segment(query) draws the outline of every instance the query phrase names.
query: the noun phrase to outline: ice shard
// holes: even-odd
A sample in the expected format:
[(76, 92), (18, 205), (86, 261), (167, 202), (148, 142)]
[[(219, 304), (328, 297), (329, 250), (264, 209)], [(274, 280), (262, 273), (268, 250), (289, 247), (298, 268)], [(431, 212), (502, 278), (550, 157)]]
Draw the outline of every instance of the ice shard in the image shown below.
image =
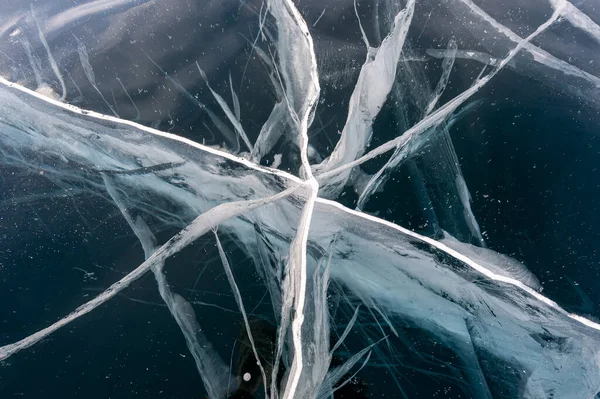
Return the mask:
[(0, 382), (0, 396), (267, 398), (271, 399), (400, 398), (596, 398), (600, 393), (600, 297), (597, 293), (600, 175), (596, 166), (600, 70), (599, 14), (590, 3), (559, 0), (532, 2), (373, 0), (306, 2), (287, 0), (190, 2), (92, 2), (75, 6), (61, 0), (57, 4), (9, 5), (0, 21)]

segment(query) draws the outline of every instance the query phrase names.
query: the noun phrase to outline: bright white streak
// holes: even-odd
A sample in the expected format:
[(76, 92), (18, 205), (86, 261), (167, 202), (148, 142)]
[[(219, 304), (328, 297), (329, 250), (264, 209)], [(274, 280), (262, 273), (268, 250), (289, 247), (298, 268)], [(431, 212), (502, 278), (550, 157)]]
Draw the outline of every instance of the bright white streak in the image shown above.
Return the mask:
[(284, 392), (283, 399), (293, 399), (295, 394), (303, 367), (302, 342), (302, 326), (304, 319), (304, 312), (306, 292), (306, 255), (308, 236), (311, 221), (318, 192), (318, 183), (313, 179), (307, 182), (305, 186), (308, 190), (308, 197), (302, 212), (297, 234), (291, 245), (288, 265), (291, 281), (290, 287), (294, 293), (294, 318), (292, 322), (292, 333), (294, 349), (294, 356), (290, 373)]
[(240, 291), (236, 283), (232, 270), (222, 246), (215, 227), (214, 232), (218, 250), (225, 272), (233, 293), (237, 304), (242, 314), (250, 343), (258, 366), (261, 372), (265, 394), (265, 398), (269, 398), (267, 391), (268, 381), (256, 347), (252, 332)]
[(457, 49), (457, 44), (455, 39), (451, 38), (448, 43), (447, 50), (444, 59), (442, 63), (442, 74), (434, 92), (434, 96), (430, 102), (424, 114), (427, 115), (433, 111), (445, 89), (448, 83), (449, 79), (454, 63), (456, 57)]
[[(209, 397), (213, 399), (219, 399), (228, 393), (229, 385), (224, 385), (225, 375), (229, 379), (229, 371), (202, 332), (196, 319), (194, 310), (184, 298), (173, 292), (167, 282), (163, 271), (164, 261), (153, 264), (151, 268), (155, 276), (160, 294), (183, 334), (188, 348), (194, 359), (201, 378)], [(121, 197), (108, 177), (103, 173), (102, 175), (107, 191), (119, 209), (132, 230), (140, 242), (147, 260), (156, 249), (156, 239), (148, 226), (140, 216), (134, 221)]]
[(78, 114), (84, 117), (89, 117), (95, 119), (109, 121), (123, 125), (130, 126), (153, 135), (180, 142), (211, 154), (216, 155), (259, 172), (277, 176), (295, 183), (303, 182), (298, 177), (286, 172), (261, 166), (246, 159), (232, 154), (194, 141), (177, 135), (155, 129), (130, 120), (121, 119), (117, 117), (100, 113), (95, 111), (86, 110), (71, 104), (64, 103), (27, 88), (17, 83), (11, 82), (0, 76), (0, 84), (4, 85), (51, 104), (64, 110)]
[(200, 215), (186, 227), (153, 253), (149, 258), (122, 279), (112, 284), (109, 288), (92, 300), (78, 307), (68, 315), (49, 326), (17, 342), (0, 347), (0, 361), (4, 360), (15, 353), (32, 345), (64, 326), (84, 315), (106, 302), (145, 274), (150, 269), (181, 250), (214, 227), (229, 219), (274, 201), (281, 199), (295, 191), (297, 187), (294, 187), (272, 196), (256, 200), (246, 201), (239, 201), (221, 204)]
[[(288, 108), (286, 104), (282, 101), (278, 101), (274, 106), (267, 120), (262, 126), (258, 137), (250, 154), (250, 159), (254, 162), (259, 163), (262, 157), (268, 153), (275, 145), (283, 133), (288, 120), (286, 112)], [(276, 169), (278, 167), (274, 166), (272, 167)]]
[(229, 77), (229, 84), (231, 93), (235, 117), (236, 117), (237, 121), (241, 123), (241, 112), (239, 99), (234, 89), (232, 79), (231, 72), (230, 70)]
[(312, 27), (314, 28), (324, 15), (327, 8), (327, 5), (326, 5), (317, 19), (313, 24)]
[[(528, 42), (523, 47), (525, 51), (529, 52), (537, 62), (556, 70), (560, 71), (568, 75), (575, 76), (584, 79), (600, 88), (600, 78), (582, 70), (556, 57), (544, 50)], [(490, 24), (492, 27), (515, 43), (519, 43), (523, 41), (521, 37), (500, 23), (488, 14), (471, 0), (459, 0), (463, 3), (474, 13)], [(565, 0), (554, 0), (555, 4), (554, 8), (567, 6)]]
[(80, 39), (73, 35), (77, 43), (77, 47), (81, 65), (88, 80), (92, 86), (97, 92), (108, 107), (115, 116), (115, 117), (119, 118), (118, 114), (104, 96), (97, 85), (94, 73), (91, 64), (89, 60), (89, 55), (86, 48), (84, 44)]
[[(179, 136), (154, 129), (129, 120), (125, 120), (93, 111), (84, 110), (71, 104), (67, 104), (45, 96), (23, 86), (0, 77), (0, 84), (24, 93), (64, 110), (89, 118), (110, 121), (122, 125), (130, 126), (153, 135), (184, 143), (198, 149), (224, 158), (259, 172), (278, 176), (291, 182), (300, 183), (300, 179), (293, 175), (283, 171), (267, 168), (231, 154), (193, 141)], [(464, 263), (491, 280), (506, 283), (526, 292), (542, 302), (564, 314), (579, 323), (600, 332), (600, 324), (573, 313), (569, 313), (563, 309), (555, 302), (518, 281), (507, 277), (499, 276), (465, 256), (434, 240), (382, 219), (347, 208), (336, 202), (321, 198), (317, 198), (315, 202), (334, 207), (339, 210), (357, 217), (389, 227), (435, 247), (441, 251)], [(117, 294), (125, 287), (119, 288), (123, 284), (127, 285), (143, 275), (150, 267), (146, 267), (138, 276), (130, 276), (138, 271), (139, 267), (121, 281), (116, 283), (101, 295), (106, 295), (110, 297), (102, 299), (98, 297), (77, 309), (67, 317), (71, 319), (64, 321), (64, 319), (16, 343), (0, 347), (0, 361), (17, 352), (34, 344), (70, 322), (92, 310)], [(18, 344), (23, 346), (15, 350), (10, 348)], [(117, 289), (119, 291), (112, 293), (107, 291)], [(212, 209), (214, 209), (230, 204), (223, 204)], [(80, 309), (89, 305), (90, 309)], [(22, 342), (30, 339), (34, 342)], [(99, 302), (94, 305), (94, 301)]]
[[(317, 396), (318, 399), (323, 399), (331, 397), (334, 390), (332, 390), (333, 385), (341, 379), (368, 351), (367, 362), (370, 355), (370, 349), (380, 341), (377, 342), (373, 343), (360, 351), (348, 359), (345, 363), (329, 372), (326, 377)], [(366, 364), (366, 362), (362, 365)]]
[[(393, 86), (396, 76), (397, 65), (411, 24), (415, 6), (415, 0), (409, 0), (406, 7), (395, 16), (394, 25), (391, 31), (378, 48), (367, 47), (368, 52), (366, 60), (361, 69), (357, 83), (350, 99), (347, 119), (341, 134), (340, 138), (330, 156), (320, 164), (314, 166), (314, 170), (321, 184), (321, 194), (330, 197), (335, 197), (348, 180), (350, 173), (347, 169), (340, 169), (347, 163), (355, 160), (363, 154), (371, 139), (372, 133), (372, 122), (379, 112)], [(339, 170), (335, 173), (328, 173), (332, 170)]]
[(361, 157), (351, 162), (349, 162), (335, 169), (324, 172), (317, 176), (317, 180), (323, 180), (344, 172), (395, 148), (398, 149), (408, 145), (415, 138), (444, 119), (477, 92), (482, 87), (486, 84), (513, 59), (516, 54), (528, 43), (545, 30), (559, 18), (561, 14), (561, 8), (557, 8), (549, 19), (526, 38), (519, 42), (517, 46), (510, 51), (506, 58), (504, 58), (497, 68), (484, 77), (477, 80), (473, 86), (451, 100), (434, 112), (407, 130), (400, 136), (383, 144)]
[(349, 377), (343, 382), (334, 388), (332, 392), (334, 392), (340, 389), (344, 386), (346, 385), (353, 380), (356, 375), (365, 367), (370, 359), (372, 353), (373, 352), (369, 351), (366, 357), (361, 366), (353, 375)]
[(247, 146), (248, 150), (252, 151), (253, 147), (248, 138), (240, 122), (236, 117), (227, 104), (223, 97), (221, 96), (213, 90), (208, 81), (207, 77), (205, 73), (200, 67), (198, 62), (196, 60), (196, 64), (200, 74), (205, 81), (207, 86), (215, 99), (219, 104), (221, 108), (235, 128), (237, 132)]
[(234, 135), (224, 123), (209, 109), (180, 84), (177, 80), (173, 78), (164, 70), (147, 54), (142, 50), (146, 56), (164, 75), (166, 79), (170, 81), (173, 85), (193, 103), (197, 105), (201, 109), (206, 112), (213, 123), (230, 143), (236, 143), (237, 147), (236, 151), (240, 152), (239, 143), (239, 135)]
[(555, 9), (564, 5), (562, 16), (566, 18), (572, 25), (586, 32), (594, 39), (600, 43), (600, 27), (592, 19), (582, 12), (571, 3), (567, 1), (559, 0), (550, 0), (551, 5)]
[(512, 278), (503, 276), (496, 274), (467, 257), (444, 244), (433, 239), (422, 235), (380, 218), (354, 210), (345, 207), (335, 201), (319, 198), (317, 202), (334, 207), (342, 211), (367, 220), (389, 227), (430, 245), (458, 260), (462, 262), (491, 280), (505, 283), (516, 287), (556, 310), (572, 319), (577, 321), (586, 326), (594, 329), (600, 331), (600, 324), (587, 319), (575, 314), (570, 313), (561, 308), (557, 303), (548, 298), (519, 281)]
[(315, 108), (319, 97), (320, 91), (316, 59), (312, 37), (304, 20), (291, 0), (271, 0), (269, 4), (271, 14), (276, 18), (278, 30), (280, 36), (277, 45), (278, 52), (281, 66), (279, 70), (285, 84), (285, 97), (291, 118), (296, 124), (300, 141), (300, 147), (302, 166), (300, 176), (308, 180), (313, 178), (308, 159), (308, 136), (307, 131), (311, 121), (311, 115)]
[[(456, 50), (455, 58), (472, 60), (481, 63), (485, 65), (489, 65), (496, 68), (501, 60), (487, 53), (470, 50)], [(443, 58), (447, 57), (449, 49), (427, 49), (426, 54), (432, 57), (437, 58)], [(515, 67), (512, 63), (508, 66)], [(421, 61), (427, 61), (426, 58)]]
[(20, 41), (25, 50), (31, 67), (32, 67), (38, 88), (39, 89), (47, 84), (43, 81), (41, 75), (40, 69), (35, 61), (38, 61), (32, 52), (31, 45), (25, 36), (19, 38)]
[[(281, 65), (280, 72), (285, 84), (285, 97), (290, 115), (298, 130), (301, 163), (300, 176), (306, 180), (304, 186), (308, 191), (307, 200), (304, 206), (296, 236), (291, 245), (289, 258), (287, 279), (292, 293), (285, 292), (285, 296), (294, 295), (294, 318), (292, 322), (292, 337), (294, 352), (291, 369), (285, 386), (283, 399), (294, 399), (303, 368), (302, 329), (306, 296), (307, 265), (306, 255), (308, 236), (319, 187), (313, 175), (308, 159), (308, 127), (311, 122), (311, 114), (316, 107), (320, 91), (316, 59), (312, 37), (303, 18), (291, 0), (278, 0), (268, 2), (270, 11), (276, 20), (279, 36), (277, 47)], [(282, 306), (282, 317), (286, 310)], [(307, 63), (308, 57), (308, 68), (304, 67)], [(282, 325), (280, 329), (286, 328)]]
[[(369, 181), (366, 186), (362, 191), (357, 202), (356, 209), (362, 209), (373, 193), (376, 192), (384, 181), (384, 174), (388, 171), (397, 167), (407, 156), (406, 152), (398, 148), (386, 163)], [(430, 101), (425, 111), (424, 116), (429, 115), (433, 110), (437, 104), (447, 85), (455, 60), (457, 49), (457, 44), (455, 39), (451, 38), (448, 44), (444, 59), (442, 63), (442, 74), (435, 89), (433, 97)]]
[(348, 323), (342, 335), (341, 335), (336, 343), (333, 348), (332, 348), (330, 353), (333, 354), (337, 348), (341, 345), (347, 336), (350, 332), (356, 321), (359, 314), (360, 306), (359, 304), (356, 309), (351, 319)]
[(48, 44), (45, 38), (45, 36), (35, 16), (33, 9), (33, 2), (31, 5), (31, 14), (37, 27), (39, 35), (40, 40), (42, 43), (47, 53), (48, 58), (52, 69), (55, 74), (61, 85), (62, 93), (60, 100), (63, 101), (65, 100), (67, 92), (64, 80), (56, 62), (51, 52)]
[(357, 18), (362, 37), (364, 43), (368, 51), (372, 48), (371, 47), (366, 34), (362, 25), (362, 23), (358, 12), (357, 5), (357, 0), (354, 0), (353, 3), (355, 14)]
[(134, 120), (139, 120), (140, 118), (140, 111), (139, 109), (128, 92), (125, 86), (121, 80), (118, 76), (116, 76), (116, 80), (118, 81), (126, 95), (129, 99), (134, 107), (136, 111), (136, 118), (135, 116)]

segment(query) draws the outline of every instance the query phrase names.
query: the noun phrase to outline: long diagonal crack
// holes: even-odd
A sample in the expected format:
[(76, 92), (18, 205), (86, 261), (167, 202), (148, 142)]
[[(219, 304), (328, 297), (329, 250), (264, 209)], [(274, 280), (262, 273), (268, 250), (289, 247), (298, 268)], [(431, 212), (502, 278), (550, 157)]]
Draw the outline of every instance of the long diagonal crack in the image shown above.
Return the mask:
[[(306, 198), (296, 236), (292, 242), (289, 258), (286, 295), (288, 316), (293, 312), (292, 328), (293, 358), (290, 372), (285, 386), (283, 398), (292, 399), (298, 390), (304, 368), (302, 332), (306, 294), (306, 253), (309, 230), (316, 203), (328, 206), (362, 219), (389, 227), (430, 245), (465, 264), (490, 279), (512, 285), (581, 324), (600, 331), (599, 324), (577, 315), (566, 312), (558, 304), (517, 280), (496, 274), (458, 252), (439, 242), (378, 218), (348, 209), (338, 203), (318, 197), (319, 186), (318, 181), (326, 179), (348, 170), (391, 150), (409, 146), (414, 139), (446, 118), (485, 85), (523, 49), (538, 57), (544, 57), (546, 53), (529, 43), (537, 36), (543, 32), (563, 15), (570, 21), (596, 38), (599, 30), (570, 3), (563, 1), (553, 1), (554, 12), (550, 18), (523, 40), (493, 20), (486, 19), (517, 44), (490, 74), (477, 80), (473, 86), (431, 113), (401, 136), (378, 147), (359, 158), (313, 176), (308, 160), (308, 139), (307, 130), (319, 96), (318, 78), (312, 38), (305, 22), (291, 0), (270, 0), (269, 9), (283, 29), (300, 32), (296, 36), (296, 41), (310, 57), (308, 68), (299, 69), (307, 80), (297, 80), (296, 67), (291, 56), (292, 63), (281, 70), (288, 93), (286, 97), (288, 110), (297, 130), (302, 163), (300, 173), (301, 179), (282, 171), (266, 168), (249, 161), (186, 139), (115, 117), (81, 109), (47, 97), (1, 78), (0, 83), (69, 111), (88, 117), (128, 125), (151, 134), (179, 141), (243, 165), (257, 172), (275, 175), (299, 185), (270, 197), (256, 200), (235, 202), (219, 205), (200, 215), (184, 229), (156, 250), (148, 251), (151, 246), (144, 237), (140, 238), (148, 258), (122, 279), (116, 282), (95, 298), (77, 308), (71, 313), (53, 324), (14, 343), (0, 347), (0, 361), (32, 345), (111, 299), (151, 269), (161, 270), (165, 260), (226, 220), (285, 197), (302, 188)], [(163, 285), (163, 298), (170, 295), (173, 310), (180, 310), (178, 322), (182, 328), (195, 329), (184, 304), (177, 302), (180, 297), (166, 292)], [(481, 16), (482, 11), (469, 0), (461, 0), (474, 12)], [(306, 90), (299, 96), (292, 90), (302, 86)], [(564, 68), (566, 73), (575, 73), (572, 69)], [(188, 340), (188, 345), (195, 346), (193, 340)], [(217, 397), (218, 393), (212, 392), (210, 397)], [(280, 57), (285, 56), (280, 47)], [(130, 217), (128, 223), (135, 223)]]

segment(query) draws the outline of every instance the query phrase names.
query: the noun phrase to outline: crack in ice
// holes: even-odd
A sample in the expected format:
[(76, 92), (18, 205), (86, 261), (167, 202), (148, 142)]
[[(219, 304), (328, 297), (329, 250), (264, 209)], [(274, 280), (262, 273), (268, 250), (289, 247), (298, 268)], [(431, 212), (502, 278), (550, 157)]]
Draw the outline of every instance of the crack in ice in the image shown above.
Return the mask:
[[(359, 311), (357, 306), (339, 341), (330, 350), (328, 332), (327, 293), (332, 246), (326, 268), (322, 271), (320, 262), (309, 281), (307, 272), (309, 234), (317, 206), (340, 211), (363, 221), (387, 227), (456, 259), (489, 280), (507, 284), (584, 326), (600, 331), (600, 324), (569, 312), (519, 279), (492, 270), (450, 246), (379, 218), (346, 208), (339, 203), (318, 196), (331, 194), (346, 182), (352, 168), (391, 150), (396, 150), (390, 161), (408, 154), (424, 132), (442, 122), (483, 87), (523, 49), (534, 55), (545, 53), (529, 43), (563, 16), (598, 40), (598, 26), (567, 1), (551, 0), (554, 11), (551, 17), (525, 38), (521, 38), (489, 17), (484, 19), (517, 43), (487, 76), (477, 78), (472, 86), (437, 109), (438, 102), (447, 85), (457, 51), (456, 41), (449, 41), (439, 82), (421, 120), (398, 137), (364, 154), (370, 140), (372, 125), (394, 83), (397, 64), (412, 21), (416, 1), (410, 0), (395, 18), (394, 27), (378, 49), (371, 48), (360, 20), (359, 25), (368, 53), (353, 94), (342, 136), (329, 158), (319, 165), (310, 166), (308, 129), (315, 115), (320, 89), (313, 39), (305, 21), (292, 0), (270, 0), (261, 21), (260, 34), (268, 11), (275, 18), (278, 30), (277, 44), (279, 64), (273, 66), (281, 83), (282, 94), (253, 147), (241, 126), (239, 100), (229, 77), (233, 107), (232, 111), (221, 96), (208, 87), (237, 132), (238, 151), (240, 137), (251, 151), (250, 160), (130, 121), (120, 119), (105, 99), (116, 117), (79, 109), (0, 78), (1, 84), (78, 115), (132, 127), (141, 131), (185, 144), (243, 166), (254, 172), (278, 177), (294, 186), (274, 195), (258, 199), (220, 204), (201, 214), (158, 249), (149, 227), (141, 216), (134, 220), (113, 180), (147, 174), (186, 166), (187, 161), (156, 163), (136, 169), (109, 169), (113, 165), (84, 171), (102, 179), (105, 189), (139, 240), (144, 250), (145, 261), (98, 296), (49, 326), (14, 343), (0, 347), (0, 361), (32, 345), (111, 299), (149, 270), (154, 272), (160, 294), (181, 329), (210, 399), (220, 399), (232, 386), (222, 381), (230, 378), (229, 372), (222, 372), (222, 363), (202, 333), (191, 304), (169, 288), (163, 269), (166, 260), (212, 229), (215, 233), (219, 255), (246, 328), (264, 383), (265, 397), (279, 397), (278, 366), (284, 355), (291, 354), (291, 366), (284, 378), (282, 399), (303, 398), (327, 398), (350, 381), (369, 362), (373, 343), (352, 356), (340, 367), (329, 370), (331, 358), (357, 322)], [(257, 349), (240, 291), (216, 231), (220, 223), (291, 195), (302, 201), (302, 209), (296, 231), (289, 248), (286, 268), (278, 264), (271, 276), (264, 270), (273, 305), (279, 300), (280, 316), (276, 355), (270, 386)], [(289, 124), (300, 151), (299, 176), (259, 165), (260, 158), (268, 152), (278, 123), (284, 120)], [(77, 38), (79, 56), (87, 78), (100, 95), (85, 47)], [(258, 240), (264, 239), (258, 250), (261, 261), (270, 265), (268, 241), (255, 225)], [(210, 112), (182, 86), (151, 60), (184, 95), (205, 111)], [(389, 325), (395, 335), (400, 336), (378, 302), (364, 302), (371, 313), (374, 308)], [(456, 183), (461, 201), (468, 204), (469, 195), (464, 180)], [(364, 357), (364, 361), (359, 370), (340, 384), (335, 386)], [(471, 334), (473, 327), (462, 317), (461, 333)], [(480, 9), (469, 0), (460, 0), (481, 17)], [(284, 347), (291, 323), (291, 348)], [(474, 342), (467, 342), (472, 351), (463, 356), (475, 357)], [(218, 127), (227, 133), (217, 117), (208, 113)], [(541, 376), (528, 378), (528, 383), (539, 384)], [(29, 60), (36, 74), (36, 61), (28, 51)], [(376, 74), (385, 71), (384, 83)], [(117, 77), (120, 85), (133, 103), (123, 84)], [(204, 73), (197, 64), (203, 79), (209, 84)], [(367, 187), (375, 186), (376, 175)], [(255, 375), (242, 374), (246, 381)], [(537, 385), (530, 389), (542, 392)], [(376, 317), (377, 326), (384, 331)]]

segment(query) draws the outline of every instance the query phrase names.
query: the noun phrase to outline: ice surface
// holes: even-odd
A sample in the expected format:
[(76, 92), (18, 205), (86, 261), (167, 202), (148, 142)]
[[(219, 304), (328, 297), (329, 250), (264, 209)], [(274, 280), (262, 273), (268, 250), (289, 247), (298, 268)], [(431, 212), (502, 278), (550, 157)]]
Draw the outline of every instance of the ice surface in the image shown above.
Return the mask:
[[(11, 379), (34, 362), (55, 361), (80, 344), (60, 345), (70, 336), (85, 337), (82, 349), (97, 345), (109, 352), (108, 340), (91, 338), (97, 325), (113, 329), (136, 318), (164, 317), (153, 334), (149, 322), (120, 337), (129, 352), (149, 353), (158, 365), (192, 356), (171, 383), (161, 376), (161, 383), (177, 392), (189, 377), (201, 396), (216, 399), (232, 397), (299, 398), (375, 397), (595, 398), (600, 391), (600, 332), (594, 301), (571, 277), (564, 278), (583, 306), (573, 307), (558, 292), (545, 289), (550, 271), (527, 257), (527, 251), (507, 251), (486, 233), (498, 224), (481, 203), (495, 188), (471, 183), (480, 165), (468, 167), (463, 136), (483, 119), (484, 130), (469, 137), (470, 142), (508, 139), (486, 119), (500, 100), (498, 79), (534, 79), (595, 109), (600, 70), (576, 57), (562, 59), (544, 49), (548, 34), (558, 36), (565, 24), (596, 46), (600, 43), (599, 15), (567, 1), (533, 2), (524, 21), (501, 18), (493, 5), (461, 0), (443, 0), (444, 18), (437, 3), (385, 0), (302, 5), (291, 0), (231, 3), (254, 24), (250, 39), (240, 38), (249, 58), (240, 63), (229, 60), (221, 72), (212, 58), (196, 55), (175, 64), (144, 47), (132, 68), (144, 67), (139, 74), (94, 64), (101, 47), (75, 27), (57, 27), (46, 8), (25, 10), (32, 20), (9, 19), (0, 36), (11, 44), (0, 79), (0, 160), (2, 255), (0, 270), (7, 303), (6, 332), (0, 335), (0, 395), (17, 391)], [(338, 60), (328, 48), (338, 12), (352, 20), (353, 37)], [(46, 267), (31, 273), (34, 298), (12, 292), (30, 283), (14, 280), (37, 258), (48, 265), (48, 283), (37, 277)], [(84, 273), (87, 279), (68, 288), (58, 286), (66, 269)], [(63, 18), (74, 23), (99, 12), (94, 3)], [(352, 70), (330, 71), (354, 53), (361, 62)], [(74, 50), (56, 49), (55, 30), (63, 30)], [(206, 16), (221, 15), (225, 3), (207, 2)], [(101, 318), (125, 313), (126, 306), (141, 306), (112, 325)], [(442, 20), (451, 15), (456, 28), (438, 36)], [(520, 146), (513, 153), (489, 155), (489, 162), (519, 157)], [(79, 367), (99, 376), (100, 368), (88, 362)], [(143, 346), (146, 334), (159, 350)], [(21, 307), (36, 316), (22, 321)], [(69, 259), (77, 244), (86, 249)], [(514, 200), (493, 198), (493, 206)], [(103, 97), (110, 89), (114, 104)], [(583, 116), (573, 126), (588, 123)], [(143, 74), (153, 77), (142, 84)]]

